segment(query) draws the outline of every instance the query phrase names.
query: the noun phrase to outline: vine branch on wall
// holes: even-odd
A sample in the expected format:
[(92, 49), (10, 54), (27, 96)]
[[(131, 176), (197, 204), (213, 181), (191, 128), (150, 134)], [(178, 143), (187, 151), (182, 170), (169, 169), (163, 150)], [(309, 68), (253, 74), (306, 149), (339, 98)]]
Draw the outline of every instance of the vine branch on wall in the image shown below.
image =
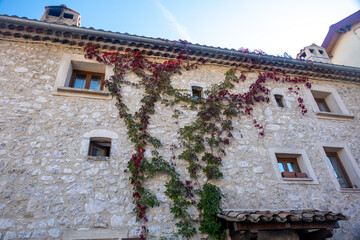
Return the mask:
[[(134, 211), (138, 221), (142, 223), (140, 238), (144, 238), (148, 232), (146, 226), (148, 220), (146, 213), (148, 208), (159, 206), (159, 202), (151, 191), (145, 187), (145, 181), (160, 174), (166, 174), (171, 178), (165, 185), (166, 189), (165, 194), (171, 199), (172, 203), (170, 211), (177, 220), (176, 225), (178, 230), (177, 234), (191, 239), (197, 232), (195, 221), (201, 221), (199, 230), (214, 239), (222, 239), (223, 233), (221, 225), (217, 220), (215, 215), (221, 211), (220, 207), (222, 196), (222, 190), (210, 182), (223, 178), (223, 174), (220, 169), (223, 159), (226, 155), (226, 147), (232, 139), (233, 119), (243, 116), (251, 116), (257, 103), (269, 103), (269, 90), (265, 84), (268, 80), (284, 83), (296, 83), (295, 87), (287, 89), (298, 96), (300, 88), (297, 84), (305, 84), (309, 89), (311, 85), (306, 77), (290, 77), (283, 72), (278, 74), (276, 71), (264, 73), (259, 71), (257, 80), (249, 86), (249, 90), (244, 93), (233, 93), (232, 90), (236, 84), (247, 81), (245, 72), (233, 67), (225, 73), (225, 78), (221, 83), (213, 85), (210, 90), (206, 91), (207, 99), (195, 99), (172, 86), (171, 77), (184, 71), (195, 70), (203, 61), (192, 64), (184, 64), (185, 57), (180, 55), (176, 60), (170, 59), (161, 63), (147, 59), (140, 51), (108, 52), (101, 54), (91, 45), (85, 46), (85, 57), (113, 66), (115, 74), (105, 82), (111, 95), (115, 98), (119, 116), (126, 123), (128, 139), (134, 144), (134, 151), (127, 164), (130, 175), (129, 180), (133, 187), (133, 201), (135, 205)], [(176, 157), (188, 163), (187, 171), (190, 179), (182, 179), (175, 167), (162, 157), (158, 150), (163, 146), (160, 140), (154, 137), (147, 131), (151, 118), (155, 113), (155, 106), (158, 102), (168, 105), (177, 105), (183, 102), (198, 111), (196, 119), (190, 124), (179, 129), (182, 146), (181, 153)], [(142, 107), (132, 115), (123, 100), (122, 89), (124, 85), (144, 88), (144, 93), (140, 101)], [(130, 73), (134, 73), (141, 79), (139, 83), (132, 83), (126, 80), (125, 76)], [(195, 218), (188, 213), (191, 205), (197, 207), (200, 214)], [(262, 125), (253, 119), (254, 127), (258, 129), (259, 135), (263, 136), (265, 132)], [(298, 97), (299, 105), (302, 114), (306, 114), (307, 110), (301, 97)], [(152, 159), (147, 159), (144, 154), (152, 146)], [(181, 112), (175, 108), (173, 117), (178, 117)], [(199, 176), (206, 179), (204, 185), (198, 181)], [(256, 66), (252, 66), (251, 71), (256, 71)]]

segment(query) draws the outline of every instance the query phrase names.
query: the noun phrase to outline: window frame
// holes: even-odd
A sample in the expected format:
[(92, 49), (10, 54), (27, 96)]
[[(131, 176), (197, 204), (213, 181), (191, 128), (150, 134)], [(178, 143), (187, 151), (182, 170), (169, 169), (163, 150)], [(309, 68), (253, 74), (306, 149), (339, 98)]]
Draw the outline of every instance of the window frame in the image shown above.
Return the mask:
[[(111, 145), (112, 141), (111, 138), (107, 138), (101, 137), (102, 138), (96, 137), (92, 137), (90, 138), (89, 147), (88, 156), (91, 157), (111, 157)], [(96, 155), (92, 155), (93, 149), (95, 147), (97, 147), (101, 149), (104, 149), (107, 154), (103, 156)], [(109, 143), (109, 149), (106, 148), (96, 143)]]
[[(338, 152), (331, 152), (325, 151), (327, 157), (334, 157), (335, 158), (338, 165), (340, 169), (340, 171), (345, 181), (348, 186), (349, 187), (340, 187), (343, 188), (352, 188), (353, 185), (342, 163), (337, 153)], [(332, 163), (329, 158), (328, 158), (329, 162), (332, 167), (334, 173), (336, 178), (336, 176), (338, 174), (335, 169)], [(340, 182), (339, 183), (340, 185)]]
[[(350, 114), (350, 113), (346, 107), (337, 91), (333, 88), (328, 86), (320, 85), (315, 85), (314, 83), (310, 89), (305, 88), (305, 92), (314, 112), (316, 116), (320, 118), (333, 119), (340, 119), (349, 120), (354, 118), (355, 116)], [(325, 103), (329, 111), (330, 112), (321, 111), (318, 102), (320, 101), (324, 101), (321, 103)]]
[(284, 100), (284, 96), (280, 94), (274, 94), (274, 98), (276, 103), (278, 107), (283, 108), (285, 107)]
[[(86, 74), (86, 80), (84, 88), (76, 88), (79, 89), (84, 89), (96, 91), (102, 91), (104, 87), (104, 81), (105, 75), (104, 73), (92, 72), (79, 70), (73, 69), (71, 78), (69, 86), (70, 87), (74, 88), (75, 82), (75, 81), (77, 74)], [(100, 90), (94, 89), (90, 89), (91, 79), (92, 76), (101, 76)]]
[(203, 88), (199, 86), (191, 86), (192, 96), (192, 98), (197, 99), (202, 99)]
[(293, 172), (298, 173), (297, 172), (301, 173), (301, 170), (299, 166), (296, 158), (294, 157), (277, 157), (277, 159), (278, 163), (282, 163), (284, 168), (285, 172), (291, 172), (293, 171), (290, 171), (287, 165), (287, 163), (294, 163), (295, 165), (296, 171)]
[[(80, 144), (80, 156), (81, 156), (88, 160), (94, 160), (99, 161), (103, 160), (106, 161), (119, 156), (120, 152), (117, 151), (119, 143), (117, 139), (119, 137), (117, 133), (109, 130), (103, 129), (94, 129), (90, 131), (83, 134), (83, 137)], [(106, 140), (111, 142), (110, 150), (109, 155), (111, 156), (107, 157), (91, 156), (89, 155), (90, 143), (91, 139), (96, 140), (106, 139)]]
[[(318, 181), (309, 159), (304, 149), (300, 149), (294, 148), (296, 149), (280, 148), (268, 148), (270, 158), (273, 168), (275, 175), (279, 183), (294, 184), (318, 184)], [(296, 176), (296, 173), (289, 177), (284, 177), (280, 170), (278, 163), (278, 158), (295, 158), (298, 164), (299, 170), (298, 176)]]
[(110, 65), (106, 65), (98, 62), (94, 59), (86, 59), (83, 55), (75, 54), (64, 53), (59, 63), (59, 70), (58, 70), (52, 94), (56, 96), (63, 96), (87, 98), (96, 99), (111, 100), (111, 96), (106, 87), (103, 87), (103, 90), (94, 90), (75, 88), (71, 87), (70, 83), (71, 81), (73, 70), (92, 72), (104, 74), (104, 80), (109, 78), (115, 73)]
[[(328, 174), (329, 178), (333, 181), (334, 185), (339, 191), (343, 192), (360, 193), (360, 169), (358, 165), (346, 143), (338, 142), (334, 143), (330, 142), (319, 142), (318, 145), (320, 153), (325, 165), (328, 170)], [(337, 154), (340, 161), (343, 166), (345, 171), (348, 176), (353, 187), (355, 186), (357, 188), (343, 188), (340, 184), (329, 161), (327, 154), (328, 152)]]
[[(331, 111), (326, 102), (324, 98), (314, 98), (317, 105), (320, 111), (320, 112), (324, 112), (331, 113)], [(326, 111), (323, 111), (321, 106), (319, 105), (322, 104)]]

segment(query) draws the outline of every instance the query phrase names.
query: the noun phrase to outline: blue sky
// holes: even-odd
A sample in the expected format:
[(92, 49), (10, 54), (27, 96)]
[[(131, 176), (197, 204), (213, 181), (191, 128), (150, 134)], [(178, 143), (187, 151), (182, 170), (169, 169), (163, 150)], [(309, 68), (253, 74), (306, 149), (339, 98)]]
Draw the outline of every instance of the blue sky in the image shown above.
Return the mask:
[(32, 19), (40, 19), (46, 6), (65, 4), (70, 8), (80, 13), (82, 17), (82, 26), (150, 37), (158, 37), (173, 40), (179, 39), (210, 46), (232, 48), (236, 49), (243, 47), (251, 50), (260, 49), (271, 55), (282, 55), (285, 51), (293, 57), (304, 47), (313, 43), (321, 45), (327, 33), (330, 26), (360, 9), (360, 0), (241, 0), (184, 0), (180, 1), (170, 0), (84, 0), (0, 0), (0, 14), (15, 15)]

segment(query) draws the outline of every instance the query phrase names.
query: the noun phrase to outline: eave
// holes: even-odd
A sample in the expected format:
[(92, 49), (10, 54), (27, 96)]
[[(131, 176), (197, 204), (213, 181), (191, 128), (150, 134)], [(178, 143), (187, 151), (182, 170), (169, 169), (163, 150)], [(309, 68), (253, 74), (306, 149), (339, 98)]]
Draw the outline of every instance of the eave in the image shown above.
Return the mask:
[[(185, 45), (179, 42), (167, 41), (162, 39), (146, 37), (101, 30), (90, 28), (78, 27), (21, 18), (14, 16), (0, 15), (0, 35), (9, 38), (20, 38), (33, 41), (58, 43), (67, 45), (83, 47), (89, 44), (93, 44), (99, 49), (115, 51), (123, 51), (127, 49), (137, 49), (149, 56), (171, 58), (175, 58), (185, 49)], [(360, 83), (360, 68), (331, 64), (312, 62), (305, 62), (300, 60), (275, 56), (241, 52), (234, 49), (219, 48), (190, 43), (186, 45), (187, 59), (191, 61), (204, 61), (208, 64), (214, 64), (254, 68), (260, 71), (284, 71), (288, 74), (293, 74), (322, 79)]]
[(350, 27), (360, 21), (360, 10), (356, 12), (336, 23), (330, 26), (329, 30), (321, 46), (321, 47), (325, 48), (328, 54), (331, 54), (332, 50), (334, 47), (341, 34), (345, 33), (346, 32), (352, 28)]

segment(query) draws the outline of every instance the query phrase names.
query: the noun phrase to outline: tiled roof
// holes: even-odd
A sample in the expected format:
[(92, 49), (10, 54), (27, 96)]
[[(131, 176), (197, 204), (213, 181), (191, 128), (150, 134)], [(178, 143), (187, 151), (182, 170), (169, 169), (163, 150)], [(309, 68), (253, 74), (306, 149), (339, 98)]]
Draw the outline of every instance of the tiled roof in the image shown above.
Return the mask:
[(336, 23), (330, 26), (329, 30), (321, 46), (324, 48), (326, 48), (329, 53), (330, 53), (334, 46), (340, 35), (341, 34), (349, 30), (353, 24), (355, 24), (360, 21), (360, 10), (356, 12)]
[(290, 211), (225, 211), (217, 215), (218, 217), (227, 221), (233, 222), (250, 223), (266, 223), (275, 222), (279, 223), (300, 222), (325, 222), (343, 220), (348, 220), (348, 217), (340, 213), (334, 213), (330, 211), (306, 210), (292, 210)]
[(30, 41), (37, 41), (50, 42), (82, 47), (90, 43), (101, 49), (107, 50), (122, 51), (129, 49), (137, 49), (143, 52), (143, 54), (150, 56), (170, 58), (175, 58), (186, 49), (186, 58), (191, 61), (200, 61), (209, 64), (216, 64), (236, 67), (251, 68), (261, 71), (275, 71), (280, 72), (284, 71), (288, 74), (295, 74), (305, 76), (311, 78), (321, 78), (325, 80), (330, 79), (338, 81), (347, 81), (360, 83), (360, 68), (325, 63), (311, 62), (305, 62), (300, 60), (282, 57), (243, 52), (232, 49), (221, 48), (189, 43), (185, 44), (178, 41), (171, 41), (158, 38), (154, 38), (132, 35), (125, 33), (106, 31), (99, 29), (71, 26), (28, 19), (15, 16), (0, 15), (0, 36), (7, 38), (20, 38)]

